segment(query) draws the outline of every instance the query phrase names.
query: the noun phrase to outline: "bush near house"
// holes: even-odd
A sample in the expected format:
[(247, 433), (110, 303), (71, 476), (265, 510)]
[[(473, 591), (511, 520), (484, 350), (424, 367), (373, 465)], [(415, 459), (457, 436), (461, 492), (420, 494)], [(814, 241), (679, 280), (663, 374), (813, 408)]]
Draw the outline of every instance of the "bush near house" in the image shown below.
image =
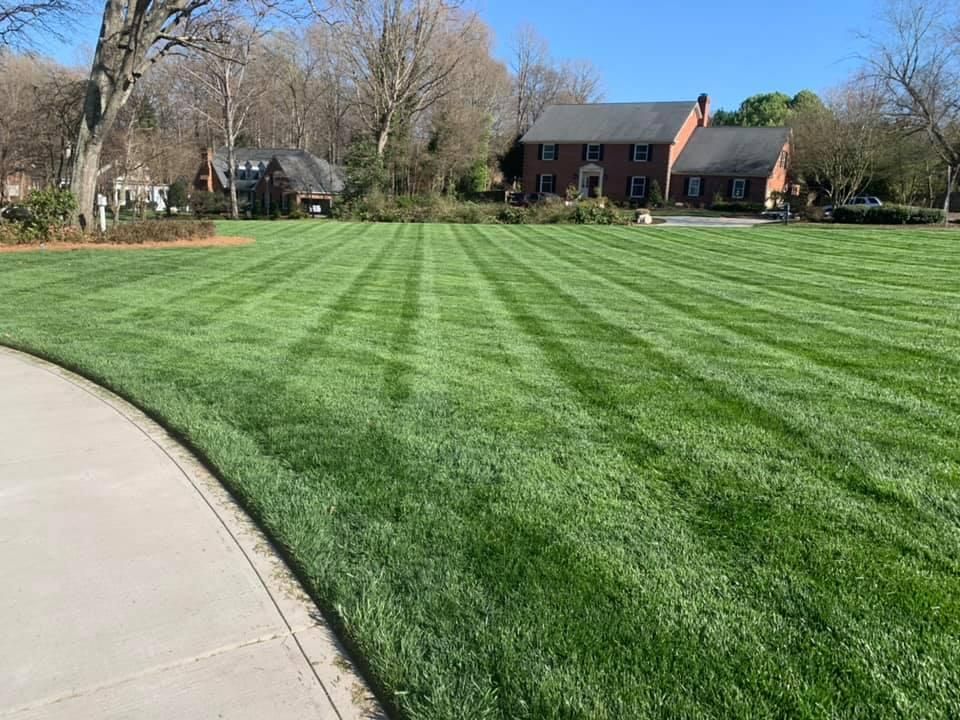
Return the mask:
[(214, 215), (221, 215), (227, 211), (227, 199), (223, 194), (214, 192), (198, 191), (193, 193), (190, 202), (192, 210), (197, 217), (202, 217)]
[(885, 205), (880, 207), (866, 206), (843, 206), (835, 208), (833, 212), (833, 218), (835, 222), (845, 224), (917, 225), (944, 223), (944, 210), (900, 205)]

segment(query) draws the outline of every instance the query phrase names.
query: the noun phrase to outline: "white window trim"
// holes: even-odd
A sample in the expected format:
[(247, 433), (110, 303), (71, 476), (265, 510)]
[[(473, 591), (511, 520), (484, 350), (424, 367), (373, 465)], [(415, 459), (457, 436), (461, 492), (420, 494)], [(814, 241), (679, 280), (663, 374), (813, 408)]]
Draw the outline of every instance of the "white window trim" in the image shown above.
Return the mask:
[[(589, 162), (596, 162), (600, 161), (601, 157), (601, 152), (602, 144), (587, 143), (586, 160)], [(596, 155), (592, 157), (591, 150), (596, 147)]]
[[(646, 176), (631, 176), (630, 193), (630, 199), (641, 199), (646, 197), (647, 191), (647, 180)], [(637, 180), (643, 180), (642, 194), (637, 194), (635, 190)]]
[[(634, 156), (633, 158), (634, 162), (649, 162), (649, 144), (636, 144), (634, 147)], [(639, 157), (641, 149), (643, 149), (643, 157)]]
[[(691, 177), (688, 188), (688, 197), (700, 197), (702, 189), (702, 179), (699, 177)], [(694, 180), (696, 183), (696, 194), (693, 190), (694, 186), (693, 187)]]
[[(543, 144), (542, 161), (556, 161), (556, 144)], [(550, 151), (550, 157), (547, 157), (548, 147)]]
[[(538, 192), (543, 193), (548, 193), (555, 194), (555, 177), (551, 174), (544, 174), (540, 176), (540, 181), (538, 189)], [(544, 190), (544, 181), (549, 178), (552, 187), (548, 190)]]
[[(741, 200), (745, 199), (746, 191), (746, 179), (734, 179), (732, 188), (731, 199), (736, 200)], [(738, 184), (739, 186), (739, 195), (738, 192)]]

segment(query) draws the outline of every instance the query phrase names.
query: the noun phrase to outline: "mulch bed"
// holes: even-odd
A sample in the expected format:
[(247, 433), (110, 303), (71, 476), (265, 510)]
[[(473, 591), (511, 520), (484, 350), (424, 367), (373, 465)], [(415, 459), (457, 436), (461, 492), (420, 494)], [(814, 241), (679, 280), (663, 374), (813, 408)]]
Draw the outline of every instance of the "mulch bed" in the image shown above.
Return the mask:
[(94, 249), (99, 250), (132, 250), (178, 248), (196, 248), (238, 246), (250, 244), (254, 242), (252, 238), (220, 236), (191, 240), (181, 240), (165, 242), (148, 242), (136, 244), (118, 243), (50, 243), (42, 245), (36, 244), (6, 245), (0, 245), (0, 253), (14, 252), (65, 251)]

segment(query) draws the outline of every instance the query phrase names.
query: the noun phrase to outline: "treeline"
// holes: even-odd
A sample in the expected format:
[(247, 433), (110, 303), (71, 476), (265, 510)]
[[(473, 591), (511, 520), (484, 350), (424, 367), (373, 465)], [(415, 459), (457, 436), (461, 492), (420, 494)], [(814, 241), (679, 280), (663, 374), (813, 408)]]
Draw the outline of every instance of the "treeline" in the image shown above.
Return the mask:
[[(46, 184), (78, 185), (77, 168), (96, 154), (96, 186), (109, 189), (116, 178), (142, 178), (163, 183), (194, 176), (202, 148), (279, 147), (304, 149), (350, 170), (350, 190), (361, 195), (374, 191), (395, 195), (483, 191), (514, 179), (501, 173), (502, 160), (545, 106), (554, 102), (590, 102), (602, 98), (600, 75), (589, 61), (553, 58), (546, 41), (528, 26), (516, 30), (506, 62), (492, 56), (493, 32), (476, 14), (442, 0), (337, 0), (318, 16), (281, 14), (279, 8), (207, 3), (200, 34), (211, 40), (178, 43), (174, 52), (157, 51), (103, 132), (99, 153), (91, 153), (80, 124), (88, 71), (65, 68), (36, 55), (7, 50), (0, 55), (0, 77), (9, 97), (27, 98), (0, 110), (0, 171), (28, 168)], [(37, 120), (44, 126), (38, 144)]]

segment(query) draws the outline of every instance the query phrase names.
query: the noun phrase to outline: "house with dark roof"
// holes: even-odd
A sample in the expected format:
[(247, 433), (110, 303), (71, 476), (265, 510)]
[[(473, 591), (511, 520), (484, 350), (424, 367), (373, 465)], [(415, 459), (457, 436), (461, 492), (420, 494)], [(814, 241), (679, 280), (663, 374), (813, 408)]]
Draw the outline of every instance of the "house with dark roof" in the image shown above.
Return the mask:
[[(276, 208), (285, 213), (295, 209), (315, 215), (320, 210), (327, 214), (335, 198), (343, 191), (344, 179), (342, 170), (304, 150), (283, 148), (234, 148), (236, 166), (234, 170), (239, 203), (242, 208), (267, 213)], [(226, 148), (220, 148), (215, 152), (209, 149), (204, 150), (201, 163), (194, 180), (194, 188), (200, 191), (229, 193), (229, 169)]]
[(791, 133), (786, 128), (710, 128), (710, 101), (706, 94), (696, 100), (677, 102), (575, 104), (549, 106), (521, 139), (524, 149), (523, 183), (525, 191), (565, 194), (569, 187), (585, 197), (605, 196), (617, 201), (645, 204), (655, 183), (667, 201), (698, 206), (710, 205), (716, 198), (769, 205), (774, 193), (787, 191)]

